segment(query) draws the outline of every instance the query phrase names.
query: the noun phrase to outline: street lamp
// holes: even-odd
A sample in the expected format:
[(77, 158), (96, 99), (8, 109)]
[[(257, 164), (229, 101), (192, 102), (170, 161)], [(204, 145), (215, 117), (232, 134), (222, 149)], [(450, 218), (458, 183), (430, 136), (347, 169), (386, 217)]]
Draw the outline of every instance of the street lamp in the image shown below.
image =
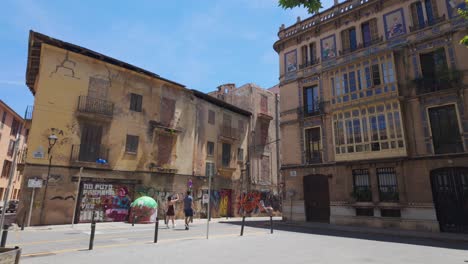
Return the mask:
[(58, 137), (54, 134), (52, 133), (48, 138), (48, 145), (49, 143), (48, 150), (48, 155), (49, 159), (47, 175), (45, 186), (45, 188), (42, 202), (41, 206), (40, 219), (40, 223), (43, 224), (44, 211), (46, 196), (47, 196), (48, 184), (50, 177), (51, 164), (52, 158), (51, 151), (52, 149), (55, 145), (57, 141)]

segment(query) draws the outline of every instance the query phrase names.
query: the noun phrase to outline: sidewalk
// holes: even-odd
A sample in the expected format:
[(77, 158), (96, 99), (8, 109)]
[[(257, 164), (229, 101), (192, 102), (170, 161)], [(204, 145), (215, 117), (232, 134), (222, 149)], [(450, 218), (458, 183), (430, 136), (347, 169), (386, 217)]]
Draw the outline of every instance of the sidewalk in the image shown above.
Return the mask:
[(303, 228), (324, 230), (339, 231), (354, 233), (374, 234), (394, 236), (398, 237), (417, 238), (429, 239), (441, 241), (458, 242), (468, 242), (468, 234), (456, 233), (442, 233), (430, 232), (414, 231), (398, 229), (389, 229), (368, 227), (346, 226), (342, 226), (330, 224), (323, 223), (301, 222), (295, 222), (275, 222), (275, 225), (280, 226), (300, 227)]

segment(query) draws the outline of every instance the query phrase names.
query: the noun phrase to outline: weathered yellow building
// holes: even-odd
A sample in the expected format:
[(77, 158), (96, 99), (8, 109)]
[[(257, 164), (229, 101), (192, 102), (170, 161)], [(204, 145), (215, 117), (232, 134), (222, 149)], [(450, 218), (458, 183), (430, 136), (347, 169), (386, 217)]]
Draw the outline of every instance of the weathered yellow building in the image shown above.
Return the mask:
[[(147, 194), (157, 199), (162, 209), (167, 196), (179, 193), (182, 197), (187, 189), (193, 189), (196, 202), (196, 211), (202, 212), (201, 196), (208, 187), (207, 172), (214, 176), (213, 187), (215, 191), (228, 190), (231, 207), (219, 214), (234, 215), (235, 191), (240, 191), (242, 161), (247, 142), (246, 132), (249, 128), (250, 113), (142, 69), (76, 45), (30, 31), (26, 83), (36, 98), (30, 134), (29, 148), (24, 173), (26, 179), (35, 178), (44, 180), (44, 186), (37, 191), (33, 202), (32, 225), (71, 223), (75, 211), (75, 222), (89, 222), (93, 211), (97, 212), (97, 219), (103, 221), (123, 221), (127, 219), (130, 202), (137, 197)], [(22, 190), (21, 206), (23, 215), (30, 203), (31, 190), (23, 183)], [(207, 154), (208, 142), (213, 142), (213, 151)], [(78, 185), (80, 168), (84, 168)], [(239, 128), (240, 123), (246, 124), (244, 128)], [(215, 122), (211, 124), (213, 112)], [(181, 215), (181, 205), (177, 213)], [(75, 208), (75, 198), (78, 202)]]
[(287, 196), (283, 212), (288, 219), (304, 221), (321, 221), (337, 224), (439, 231), (467, 232), (468, 228), (468, 91), (467, 86), (468, 50), (457, 42), (466, 34), (467, 21), (458, 16), (457, 8), (466, 8), (465, 0), (426, 0), (422, 1), (396, 0), (350, 0), (337, 3), (330, 8), (288, 27), (282, 26), (278, 33), (279, 40), (273, 45), (279, 55), (280, 76), (282, 153), (282, 172), (284, 176)]

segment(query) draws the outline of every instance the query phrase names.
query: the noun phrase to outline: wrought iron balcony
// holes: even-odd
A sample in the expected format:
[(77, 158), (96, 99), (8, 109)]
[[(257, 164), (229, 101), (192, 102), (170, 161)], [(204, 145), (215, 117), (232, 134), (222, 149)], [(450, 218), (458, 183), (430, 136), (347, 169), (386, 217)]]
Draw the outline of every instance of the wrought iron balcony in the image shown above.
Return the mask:
[(383, 42), (383, 36), (378, 37), (374, 38), (367, 42), (365, 41), (363, 42), (362, 47), (365, 48), (372, 46), (379, 43)]
[(319, 62), (320, 64), (320, 58), (315, 58), (315, 59), (308, 61), (307, 61), (304, 63), (300, 65), (299, 64), (299, 69), (307, 68), (307, 67), (318, 64)]
[(112, 102), (87, 96), (79, 96), (78, 109), (79, 112), (86, 113), (99, 114), (104, 116), (111, 117), (113, 116), (113, 111), (114, 105)]
[(71, 158), (71, 162), (84, 162), (103, 163), (107, 163), (109, 154), (109, 148), (101, 144), (96, 145), (92, 144), (82, 144), (78, 145), (72, 145)]
[(307, 164), (317, 164), (322, 163), (322, 159), (321, 152), (319, 151), (312, 151), (312, 153), (307, 153), (307, 157), (306, 158)]
[(305, 117), (311, 116), (315, 116), (324, 114), (324, 102), (318, 99), (316, 100), (315, 100), (309, 104), (303, 106), (302, 111)]
[(393, 185), (383, 185), (379, 186), (379, 197), (381, 202), (398, 202), (399, 200), (399, 194), (397, 188), (397, 186)]
[(430, 20), (425, 21), (422, 23), (418, 25), (414, 25), (409, 27), (410, 28), (410, 32), (412, 32), (429, 27), (437, 24), (442, 22), (446, 20), (446, 19), (445, 15), (444, 15), (440, 17), (436, 17)]
[(453, 88), (460, 87), (462, 79), (461, 72), (457, 71), (449, 71), (440, 74), (436, 74), (436, 76), (424, 76), (420, 78), (413, 80), (416, 86), (416, 94), (420, 95), (421, 94), (430, 93)]
[(357, 202), (372, 202), (372, 194), (371, 187), (369, 186), (354, 186), (354, 189), (351, 195)]

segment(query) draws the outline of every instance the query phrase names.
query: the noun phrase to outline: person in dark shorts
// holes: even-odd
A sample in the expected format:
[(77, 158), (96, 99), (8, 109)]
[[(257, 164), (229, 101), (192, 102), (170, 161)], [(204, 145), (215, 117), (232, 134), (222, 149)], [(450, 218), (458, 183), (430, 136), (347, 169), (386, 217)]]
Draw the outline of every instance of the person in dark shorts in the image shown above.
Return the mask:
[(166, 207), (166, 225), (168, 229), (169, 227), (169, 220), (172, 219), (172, 226), (174, 229), (175, 225), (175, 204), (179, 199), (179, 197), (177, 193), (177, 198), (173, 199), (172, 200), (172, 196), (169, 196), (168, 199)]
[(185, 198), (184, 199), (184, 204), (185, 222), (185, 230), (189, 230), (189, 222), (192, 221), (193, 217), (193, 198), (191, 195), (191, 191), (187, 191), (187, 194)]

